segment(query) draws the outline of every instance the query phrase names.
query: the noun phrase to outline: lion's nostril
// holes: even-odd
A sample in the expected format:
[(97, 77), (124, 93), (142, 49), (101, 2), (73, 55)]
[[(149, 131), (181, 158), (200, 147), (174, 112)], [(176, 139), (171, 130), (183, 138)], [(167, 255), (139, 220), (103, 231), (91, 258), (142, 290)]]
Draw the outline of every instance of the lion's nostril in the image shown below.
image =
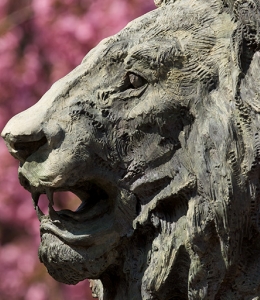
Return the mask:
[(12, 148), (16, 151), (15, 156), (20, 160), (26, 160), (29, 156), (35, 152), (42, 146), (47, 143), (47, 140), (45, 136), (40, 139), (41, 140), (36, 141), (20, 142), (16, 142), (12, 144)]
[(31, 150), (32, 152), (32, 153), (38, 149), (40, 147), (46, 143), (47, 143), (47, 140), (45, 136), (44, 137), (37, 141), (23, 142), (16, 142), (13, 144), (13, 148), (18, 151), (27, 151)]

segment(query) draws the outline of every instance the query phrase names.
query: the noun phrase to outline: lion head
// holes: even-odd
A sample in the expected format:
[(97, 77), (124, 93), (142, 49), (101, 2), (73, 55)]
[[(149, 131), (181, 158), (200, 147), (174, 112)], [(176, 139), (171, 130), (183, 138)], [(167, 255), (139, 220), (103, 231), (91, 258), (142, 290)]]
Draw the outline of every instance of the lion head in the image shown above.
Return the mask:
[[(102, 299), (251, 299), (260, 294), (259, 257), (259, 207), (260, 201), (259, 164), (260, 156), (259, 87), (258, 83), (260, 64), (258, 27), (259, 3), (255, 1), (178, 0), (174, 1), (157, 1), (159, 8), (135, 20), (117, 34), (103, 41), (87, 55), (81, 64), (69, 74), (54, 84), (38, 103), (10, 120), (2, 134), (12, 155), (20, 160), (19, 177), (21, 183), (31, 194), (40, 219), (41, 242), (38, 256), (56, 280), (70, 284), (74, 284), (86, 278), (93, 279), (93, 291)], [(83, 201), (75, 212), (68, 210), (54, 211), (52, 195), (59, 191), (71, 191)], [(38, 206), (40, 194), (47, 194), (50, 203), (48, 215), (43, 215)]]

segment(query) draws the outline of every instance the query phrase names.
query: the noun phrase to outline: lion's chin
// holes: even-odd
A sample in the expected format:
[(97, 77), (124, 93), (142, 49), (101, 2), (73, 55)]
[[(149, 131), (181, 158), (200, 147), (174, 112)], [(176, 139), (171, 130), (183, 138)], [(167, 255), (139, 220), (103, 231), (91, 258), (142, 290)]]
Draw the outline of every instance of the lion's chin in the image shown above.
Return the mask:
[(56, 280), (63, 283), (68, 284), (76, 284), (80, 281), (84, 280), (90, 275), (87, 268), (86, 263), (86, 258), (84, 255), (84, 249), (76, 249), (71, 247), (63, 242), (57, 237), (49, 233), (42, 234), (41, 243), (39, 249), (39, 257), (41, 262), (45, 265), (48, 270), (49, 274)]
[(66, 244), (58, 237), (51, 233), (44, 233), (41, 237), (41, 243), (39, 249), (39, 256), (40, 260), (46, 267), (50, 275), (57, 281), (67, 284), (75, 284), (87, 278), (98, 279), (100, 276), (111, 263), (111, 259), (115, 258), (116, 251), (113, 250), (109, 252), (109, 255), (99, 253), (99, 249), (95, 247), (86, 248), (78, 246)]

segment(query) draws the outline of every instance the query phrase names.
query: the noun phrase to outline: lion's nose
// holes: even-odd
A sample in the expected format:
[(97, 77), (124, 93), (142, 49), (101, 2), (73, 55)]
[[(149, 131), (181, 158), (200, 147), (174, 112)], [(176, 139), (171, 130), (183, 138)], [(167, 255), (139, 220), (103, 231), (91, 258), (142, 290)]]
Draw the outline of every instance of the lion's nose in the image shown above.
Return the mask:
[(31, 115), (26, 113), (26, 111), (13, 117), (7, 124), (3, 130), (1, 134), (5, 141), (7, 145), (9, 151), (14, 157), (23, 162), (40, 147), (46, 143), (47, 143), (47, 140), (35, 115)]

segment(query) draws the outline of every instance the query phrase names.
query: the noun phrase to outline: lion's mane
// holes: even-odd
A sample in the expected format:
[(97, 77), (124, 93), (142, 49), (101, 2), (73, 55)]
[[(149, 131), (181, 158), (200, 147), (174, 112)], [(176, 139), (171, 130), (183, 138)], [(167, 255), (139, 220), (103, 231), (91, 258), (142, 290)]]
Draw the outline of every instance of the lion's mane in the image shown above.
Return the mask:
[[(200, 99), (195, 99), (194, 114), (199, 122), (193, 124), (193, 131), (186, 145), (189, 149), (193, 173), (196, 178), (189, 174), (183, 186), (176, 193), (170, 183), (151, 201), (145, 207), (135, 221), (135, 232), (132, 238), (132, 247), (121, 250), (126, 256), (124, 270), (134, 282), (142, 281), (142, 299), (206, 299), (251, 299), (260, 294), (260, 259), (259, 255), (260, 241), (260, 221), (259, 217), (260, 199), (259, 163), (260, 159), (260, 125), (259, 82), (260, 78), (259, 29), (259, 1), (244, 1), (224, 1), (222, 8), (234, 19), (236, 25), (228, 46), (232, 59), (231, 63), (217, 67), (217, 71), (205, 75), (200, 88)], [(159, 6), (168, 5), (170, 1), (156, 1)], [(206, 62), (214, 68), (215, 64), (209, 58)], [(93, 290), (98, 287), (93, 282)], [(172, 168), (169, 164), (163, 168)]]

